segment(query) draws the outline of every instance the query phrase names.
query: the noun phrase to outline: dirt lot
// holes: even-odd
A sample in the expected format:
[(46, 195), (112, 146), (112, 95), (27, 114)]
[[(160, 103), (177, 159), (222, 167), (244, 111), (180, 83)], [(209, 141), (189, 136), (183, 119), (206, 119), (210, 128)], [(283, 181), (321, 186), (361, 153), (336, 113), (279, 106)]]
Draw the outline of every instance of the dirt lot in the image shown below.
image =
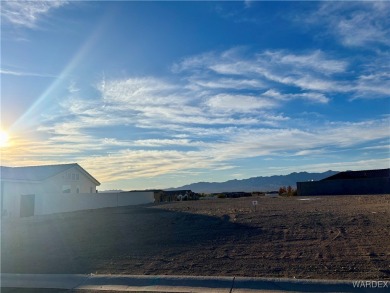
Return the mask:
[[(5, 273), (92, 273), (204, 275), (313, 278), (390, 280), (390, 195), (384, 196), (336, 196), (307, 198), (257, 197), (234, 199), (221, 199), (104, 209), (19, 219), (2, 219), (1, 271)], [(252, 206), (252, 200), (259, 201), (255, 211)]]

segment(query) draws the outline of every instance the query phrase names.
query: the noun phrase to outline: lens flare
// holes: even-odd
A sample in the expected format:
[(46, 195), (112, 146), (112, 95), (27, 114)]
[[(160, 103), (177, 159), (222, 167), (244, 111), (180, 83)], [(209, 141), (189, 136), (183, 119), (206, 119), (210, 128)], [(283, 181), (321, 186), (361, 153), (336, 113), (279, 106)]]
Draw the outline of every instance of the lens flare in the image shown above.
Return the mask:
[(3, 147), (7, 146), (9, 139), (9, 135), (4, 131), (0, 129), (0, 147)]

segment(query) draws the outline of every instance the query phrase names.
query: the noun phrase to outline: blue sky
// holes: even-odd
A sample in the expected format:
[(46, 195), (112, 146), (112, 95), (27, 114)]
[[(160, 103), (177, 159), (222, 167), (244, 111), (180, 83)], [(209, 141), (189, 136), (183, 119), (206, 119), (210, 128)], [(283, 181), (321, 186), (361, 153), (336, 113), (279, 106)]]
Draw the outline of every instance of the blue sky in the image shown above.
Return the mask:
[(390, 4), (386, 2), (266, 2), (246, 1), (222, 2), (135, 2), (43, 1), (23, 2), (1, 2), (1, 128), (9, 134), (9, 142), (1, 148), (1, 165), (16, 166), (77, 162), (102, 182), (101, 189), (133, 189), (174, 187), (198, 181), (221, 181), (302, 171), (353, 170), (389, 167), (390, 107)]

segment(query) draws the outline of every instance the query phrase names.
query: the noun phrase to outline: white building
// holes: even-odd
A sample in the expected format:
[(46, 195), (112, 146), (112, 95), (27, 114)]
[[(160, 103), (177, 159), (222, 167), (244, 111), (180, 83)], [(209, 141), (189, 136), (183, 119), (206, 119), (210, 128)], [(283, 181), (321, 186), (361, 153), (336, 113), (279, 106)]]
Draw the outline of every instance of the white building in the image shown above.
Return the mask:
[(1, 207), (2, 215), (19, 216), (25, 216), (34, 215), (35, 195), (52, 194), (63, 194), (96, 193), (96, 187), (100, 185), (98, 181), (79, 165), (76, 163), (72, 164), (68, 164), (24, 167), (0, 167), (1, 187)]

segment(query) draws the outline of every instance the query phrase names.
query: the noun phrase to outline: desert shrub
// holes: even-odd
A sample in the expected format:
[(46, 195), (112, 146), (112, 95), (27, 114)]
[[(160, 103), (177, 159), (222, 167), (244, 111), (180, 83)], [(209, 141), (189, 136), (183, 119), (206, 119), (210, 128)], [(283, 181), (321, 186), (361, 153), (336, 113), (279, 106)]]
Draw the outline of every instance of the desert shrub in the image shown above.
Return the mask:
[(284, 186), (279, 188), (279, 195), (286, 196), (297, 196), (297, 190), (291, 187), (292, 186), (284, 187)]
[(284, 195), (288, 192), (287, 191), (286, 187), (280, 187), (279, 190), (279, 195)]

